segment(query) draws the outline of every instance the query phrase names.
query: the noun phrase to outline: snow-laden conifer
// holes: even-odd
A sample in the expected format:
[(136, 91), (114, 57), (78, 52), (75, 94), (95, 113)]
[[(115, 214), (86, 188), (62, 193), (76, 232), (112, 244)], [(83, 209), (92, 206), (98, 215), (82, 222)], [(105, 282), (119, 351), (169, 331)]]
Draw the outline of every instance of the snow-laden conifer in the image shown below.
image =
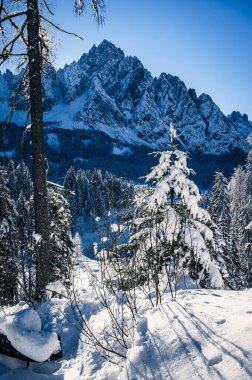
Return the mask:
[(231, 220), (230, 225), (230, 234), (228, 244), (229, 252), (229, 256), (234, 264), (231, 272), (230, 276), (233, 282), (234, 287), (238, 289), (244, 287), (244, 275), (243, 271), (244, 263), (244, 238), (246, 223), (245, 217), (246, 201), (246, 191), (245, 180), (246, 174), (244, 170), (240, 165), (234, 171), (232, 176), (228, 185), (228, 190), (230, 201), (230, 216)]
[(137, 232), (131, 239), (131, 243), (135, 244), (136, 250), (135, 259), (142, 275), (143, 279), (156, 277), (155, 283), (158, 284), (160, 272), (165, 269), (168, 276), (170, 288), (175, 288), (180, 277), (184, 274), (188, 273), (196, 280), (199, 285), (219, 288), (223, 287), (223, 276), (227, 275), (222, 255), (224, 243), (208, 212), (199, 206), (200, 196), (198, 188), (192, 180), (188, 178), (193, 171), (187, 167), (187, 154), (175, 148), (174, 143), (176, 132), (171, 122), (170, 128), (171, 134), (171, 149), (160, 153), (159, 164), (154, 167), (146, 179), (151, 185), (137, 201), (137, 217), (134, 222), (137, 227)]
[(244, 220), (243, 227), (245, 226), (244, 231), (243, 237), (242, 258), (242, 267), (244, 282), (245, 287), (252, 287), (252, 147), (248, 154), (245, 167), (244, 189), (245, 193), (245, 199), (243, 203), (242, 211), (242, 215)]
[(8, 177), (7, 172), (3, 167), (0, 167), (0, 274), (0, 305), (13, 304), (17, 299), (17, 283), (18, 267), (19, 247), (20, 243), (18, 237), (18, 233), (16, 225), (17, 214), (14, 203), (10, 196), (10, 192), (7, 186)]
[(245, 214), (245, 191), (244, 174), (240, 167), (235, 172), (229, 184), (226, 178), (222, 173), (218, 172), (215, 174), (213, 187), (210, 199), (210, 206), (209, 210), (214, 222), (216, 223), (220, 231), (225, 242), (224, 252), (225, 254), (225, 261), (229, 277), (227, 281), (227, 285), (234, 289), (241, 287), (242, 273), (241, 275), (243, 256), (243, 247), (244, 231), (243, 227)]
[(76, 175), (75, 171), (73, 167), (70, 167), (66, 173), (64, 180), (64, 188), (73, 192), (75, 195), (69, 197), (69, 202), (71, 213), (73, 219), (73, 223), (76, 219), (78, 214), (78, 209), (76, 200), (77, 198), (77, 192), (76, 179)]
[(76, 232), (74, 238), (74, 242), (75, 256), (77, 259), (82, 257), (83, 255), (83, 248), (80, 236), (78, 232)]
[(49, 226), (50, 236), (49, 240), (50, 248), (50, 263), (48, 283), (59, 280), (63, 283), (67, 282), (69, 279), (74, 251), (74, 246), (71, 235), (71, 230), (70, 226), (71, 220), (71, 216), (67, 200), (60, 194), (51, 189), (48, 192), (49, 218), (50, 225)]
[(213, 187), (210, 199), (210, 212), (213, 220), (218, 226), (223, 234), (226, 235), (227, 233), (228, 224), (230, 223), (229, 202), (227, 191), (227, 186), (228, 182), (226, 177), (220, 172), (216, 172), (214, 179)]
[[(246, 202), (244, 212), (246, 226), (250, 225), (249, 224), (252, 219), (252, 148), (251, 148), (247, 157), (245, 168), (245, 182)], [(245, 231), (245, 244), (247, 244), (251, 245), (252, 243), (252, 231), (250, 228), (246, 228)]]

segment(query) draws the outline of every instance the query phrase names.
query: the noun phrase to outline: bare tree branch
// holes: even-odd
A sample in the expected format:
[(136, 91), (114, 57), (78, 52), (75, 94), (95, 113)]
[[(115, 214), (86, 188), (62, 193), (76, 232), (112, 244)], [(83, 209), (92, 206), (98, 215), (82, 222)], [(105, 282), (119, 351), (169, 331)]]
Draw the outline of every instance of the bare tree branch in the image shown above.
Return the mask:
[(7, 60), (9, 56), (13, 53), (13, 49), (15, 44), (18, 40), (18, 39), (22, 38), (22, 36), (24, 32), (24, 30), (27, 24), (27, 20), (25, 20), (21, 27), (19, 32), (5, 45), (1, 53), (0, 54), (0, 65)]
[(49, 5), (48, 5), (46, 0), (43, 0), (43, 3), (49, 13), (54, 16), (54, 14), (51, 9)]
[(56, 29), (66, 34), (68, 34), (76, 37), (82, 40), (84, 40), (84, 38), (72, 32), (67, 31), (63, 29), (56, 24), (55, 24), (51, 21), (46, 18), (42, 15), (41, 14), (39, 15), (41, 19), (42, 19), (50, 25)]
[(11, 20), (16, 17), (23, 16), (21, 15), (26, 15), (27, 13), (27, 11), (22, 11), (18, 12), (12, 13), (8, 15), (7, 15), (0, 19), (0, 25), (6, 21)]
[[(20, 29), (16, 23), (14, 22), (12, 18), (9, 21), (13, 28), (17, 30), (15, 31), (20, 31)], [(26, 38), (25, 40), (23, 33), (21, 37), (25, 45), (27, 46), (27, 43)], [(8, 13), (5, 7), (1, 7), (3, 8), (3, 13), (4, 11), (5, 15), (8, 15)]]

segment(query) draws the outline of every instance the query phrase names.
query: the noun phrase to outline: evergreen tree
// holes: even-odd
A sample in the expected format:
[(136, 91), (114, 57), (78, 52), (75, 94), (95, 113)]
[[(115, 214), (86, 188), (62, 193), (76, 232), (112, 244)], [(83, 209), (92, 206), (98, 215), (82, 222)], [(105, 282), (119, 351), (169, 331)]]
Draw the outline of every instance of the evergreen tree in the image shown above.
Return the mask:
[(10, 190), (11, 194), (11, 196), (16, 202), (20, 196), (21, 191), (23, 195), (25, 200), (27, 200), (31, 197), (32, 191), (32, 182), (29, 169), (23, 161), (15, 168), (14, 162), (11, 160), (9, 163), (8, 167), (8, 171), (9, 181), (8, 186)]
[(239, 289), (250, 286), (252, 285), (251, 261), (252, 262), (251, 256), (252, 236), (250, 223), (252, 218), (252, 150), (250, 150), (247, 159), (246, 164), (244, 169), (240, 166), (235, 169), (228, 186), (230, 217), (230, 228), (228, 244), (229, 254), (232, 264), (227, 266), (230, 274), (230, 281), (233, 288)]
[(83, 249), (81, 239), (79, 233), (77, 232), (74, 237), (74, 241), (75, 255), (76, 258), (81, 258), (83, 255)]
[[(244, 255), (245, 263), (244, 267), (245, 271), (245, 282), (247, 287), (250, 288), (252, 287), (252, 242), (251, 240), (245, 244)], [(251, 222), (246, 226), (245, 230), (252, 234), (252, 219)]]
[(210, 208), (212, 217), (215, 222), (221, 224), (222, 222), (223, 221), (227, 219), (227, 211), (229, 207), (228, 205), (227, 188), (227, 178), (220, 172), (216, 172), (215, 175), (214, 180), (213, 187), (210, 199)]
[(10, 190), (10, 192), (11, 198), (16, 200), (18, 196), (17, 193), (17, 188), (16, 190), (17, 183), (17, 179), (15, 169), (15, 164), (13, 160), (10, 160), (9, 164), (8, 162), (7, 171), (9, 180), (8, 183), (8, 187)]
[(14, 201), (17, 212), (16, 221), (17, 230), (20, 242), (18, 262), (19, 266), (19, 292), (22, 299), (28, 302), (34, 299), (35, 275), (35, 254), (32, 234), (34, 227), (33, 202), (31, 198), (32, 192), (32, 183), (29, 169), (23, 160), (16, 168), (13, 161), (11, 160), (8, 165), (7, 169), (9, 181), (7, 186), (10, 190), (11, 197)]
[(209, 211), (213, 220), (216, 224), (221, 232), (225, 242), (227, 243), (229, 236), (230, 220), (229, 199), (227, 189), (228, 182), (226, 177), (220, 172), (216, 172), (215, 174), (213, 187), (212, 192), (210, 198), (210, 202)]
[(14, 203), (10, 196), (10, 192), (7, 186), (7, 170), (0, 166), (0, 266), (1, 270), (0, 281), (0, 305), (13, 304), (17, 299), (17, 285), (19, 248), (20, 243), (18, 239), (18, 232), (16, 226), (16, 222), (17, 214)]
[(187, 166), (187, 157), (185, 153), (174, 148), (175, 131), (171, 122), (171, 150), (160, 153), (159, 164), (153, 168), (146, 180), (155, 186), (147, 189), (137, 202), (137, 207), (139, 217), (134, 222), (137, 226), (137, 233), (131, 238), (131, 242), (136, 245), (135, 259), (139, 268), (139, 272), (144, 274), (145, 278), (150, 277), (157, 279), (153, 282), (157, 285), (160, 271), (165, 268), (170, 284), (170, 288), (176, 288), (177, 282), (183, 273), (188, 273), (202, 286), (209, 286), (219, 288), (223, 286), (223, 279), (226, 275), (225, 264), (222, 257), (224, 243), (208, 212), (199, 206), (200, 197), (198, 188), (188, 177), (192, 172)]
[(243, 269), (245, 281), (244, 286), (248, 287), (252, 287), (252, 221), (252, 163), (252, 150), (251, 148), (247, 157), (245, 168), (245, 195), (246, 199), (243, 205), (243, 214), (245, 225), (244, 236), (243, 243), (244, 241), (243, 254)]
[(73, 219), (73, 223), (74, 223), (78, 215), (78, 211), (76, 199), (77, 188), (76, 181), (76, 176), (74, 168), (71, 166), (66, 173), (64, 180), (64, 185), (63, 183), (64, 188), (73, 192), (74, 192), (75, 195), (69, 197), (69, 202), (71, 213)]
[(64, 186), (67, 190), (74, 191), (76, 190), (76, 177), (74, 168), (71, 166), (66, 173), (64, 180)]
[(222, 173), (216, 172), (214, 179), (214, 183), (210, 201), (210, 213), (213, 219), (220, 231), (225, 242), (224, 252), (226, 265), (229, 277), (225, 283), (233, 289), (240, 288), (242, 278), (241, 274), (243, 263), (243, 245), (244, 233), (243, 229), (244, 209), (244, 202), (239, 194), (239, 189), (241, 185), (241, 195), (243, 198), (245, 189), (242, 183), (243, 173), (240, 167), (235, 173), (229, 185), (227, 180)]
[(48, 192), (49, 218), (49, 225), (50, 237), (49, 241), (50, 251), (50, 266), (48, 282), (53, 282), (59, 280), (63, 283), (69, 282), (70, 277), (70, 273), (72, 265), (72, 261), (74, 252), (74, 246), (71, 235), (71, 227), (70, 229), (71, 219), (69, 205), (65, 198), (60, 194), (51, 189)]
[(76, 197), (78, 215), (90, 215), (92, 210), (92, 203), (91, 199), (92, 195), (91, 184), (92, 179), (91, 178), (89, 179), (86, 172), (82, 170), (78, 170), (77, 175)]
[(244, 241), (246, 222), (245, 218), (246, 198), (245, 177), (245, 173), (242, 167), (238, 166), (235, 170), (233, 175), (228, 185), (228, 191), (230, 202), (230, 230), (228, 244), (229, 256), (233, 264), (231, 268), (229, 268), (230, 279), (233, 287), (238, 289), (244, 287)]
[[(252, 148), (251, 148), (248, 155), (246, 162), (245, 169), (246, 174), (245, 175), (245, 183), (246, 201), (244, 213), (246, 226), (249, 225), (249, 224), (252, 219)], [(248, 244), (252, 243), (252, 232), (250, 228), (249, 228), (245, 230), (245, 240), (246, 244)]]
[(21, 192), (22, 192), (25, 199), (26, 200), (30, 199), (32, 192), (32, 182), (29, 169), (23, 161), (21, 161), (21, 162), (17, 167), (15, 171), (16, 181), (16, 190), (17, 194), (15, 198), (16, 200), (19, 197)]
[(30, 302), (34, 300), (35, 282), (35, 248), (33, 239), (34, 219), (33, 214), (32, 199), (26, 200), (24, 196), (22, 190), (16, 202), (17, 216), (17, 224), (18, 232), (20, 243), (19, 257), (20, 261), (20, 291), (22, 295), (21, 299)]

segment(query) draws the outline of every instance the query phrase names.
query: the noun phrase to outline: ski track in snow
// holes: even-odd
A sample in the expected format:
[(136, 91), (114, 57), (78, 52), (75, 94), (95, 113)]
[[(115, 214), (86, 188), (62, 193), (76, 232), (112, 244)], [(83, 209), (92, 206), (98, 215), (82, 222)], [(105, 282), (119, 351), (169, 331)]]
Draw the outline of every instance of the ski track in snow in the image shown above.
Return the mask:
[(145, 315), (148, 322), (148, 329), (145, 339), (141, 346), (133, 348), (125, 370), (120, 379), (138, 380), (143, 379), (172, 379), (176, 380), (197, 379), (205, 380), (216, 379), (240, 380), (241, 379), (252, 379), (252, 317), (249, 321), (246, 314), (250, 313), (246, 310), (252, 303), (252, 292), (208, 291), (189, 291), (185, 298), (179, 297), (149, 311)]
[[(193, 289), (178, 291), (177, 299), (171, 299), (169, 294), (164, 295), (162, 305), (151, 308), (147, 301), (142, 301), (134, 346), (128, 350), (127, 359), (123, 369), (106, 361), (85, 343), (78, 341), (79, 333), (66, 320), (54, 306), (58, 304), (64, 306), (64, 300), (54, 300), (43, 305), (39, 311), (43, 326), (50, 325), (53, 331), (59, 332), (62, 337), (63, 352), (64, 358), (58, 362), (52, 363), (32, 363), (28, 369), (25, 368), (26, 363), (0, 356), (0, 380), (76, 380), (80, 379), (87, 380), (164, 380), (168, 379), (175, 380), (246, 380), (252, 378), (252, 289), (241, 291), (222, 291)], [(101, 330), (106, 316), (105, 310), (100, 306), (93, 289), (89, 285), (89, 280), (80, 268), (81, 280), (78, 285), (82, 292), (83, 313), (90, 316), (91, 325), (97, 330)], [(90, 261), (93, 272), (98, 273), (97, 263)]]

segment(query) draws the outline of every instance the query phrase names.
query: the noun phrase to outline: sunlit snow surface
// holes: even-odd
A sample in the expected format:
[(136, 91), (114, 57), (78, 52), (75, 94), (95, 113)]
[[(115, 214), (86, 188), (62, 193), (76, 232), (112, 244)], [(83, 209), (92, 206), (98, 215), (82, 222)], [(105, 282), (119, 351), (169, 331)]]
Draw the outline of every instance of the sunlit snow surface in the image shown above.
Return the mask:
[[(53, 379), (68, 380), (83, 379), (92, 380), (97, 379), (117, 380), (170, 379), (177, 380), (198, 379), (203, 380), (218, 379), (239, 380), (252, 378), (252, 289), (241, 291), (195, 289), (192, 283), (188, 283), (190, 289), (178, 291), (177, 299), (172, 299), (168, 293), (163, 296), (163, 305), (151, 308), (148, 302), (143, 299), (143, 295), (139, 294), (140, 311), (134, 346), (127, 352), (127, 359), (123, 364), (122, 368), (105, 361), (101, 356), (87, 345), (78, 341), (78, 331), (68, 323), (62, 312), (70, 313), (65, 300), (53, 299), (43, 304), (38, 310), (42, 323), (42, 329), (54, 331), (61, 334), (64, 358), (56, 363), (32, 363), (29, 369), (25, 369), (25, 363), (10, 359), (0, 355), (0, 380), (14, 380)], [(83, 313), (89, 318), (93, 329), (97, 332), (101, 331), (107, 316), (106, 312), (99, 302), (94, 291), (90, 286), (88, 277), (80, 266), (76, 273), (79, 278), (78, 284)], [(91, 267), (94, 274), (99, 276), (99, 269), (96, 262), (89, 261)], [(6, 314), (13, 309), (5, 309)]]

